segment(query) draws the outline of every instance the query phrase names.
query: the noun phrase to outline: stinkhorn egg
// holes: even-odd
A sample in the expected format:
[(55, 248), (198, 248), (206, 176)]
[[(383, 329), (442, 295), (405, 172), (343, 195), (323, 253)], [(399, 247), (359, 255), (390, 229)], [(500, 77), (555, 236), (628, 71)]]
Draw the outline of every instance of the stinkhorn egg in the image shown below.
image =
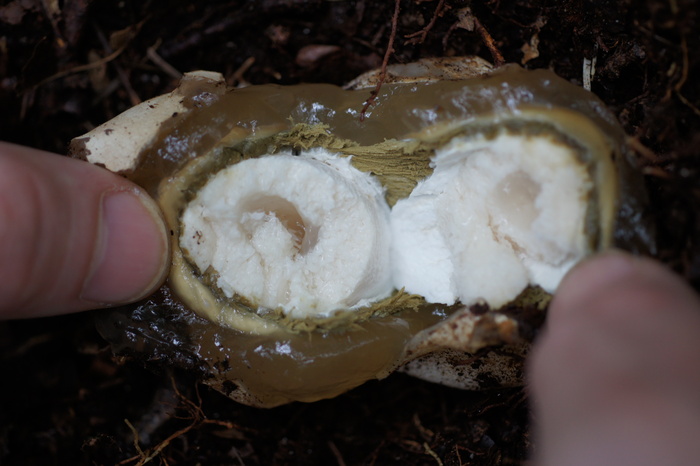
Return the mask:
[(169, 280), (153, 297), (103, 317), (98, 326), (115, 350), (198, 370), (205, 382), (245, 404), (269, 407), (292, 401), (312, 401), (333, 396), (398, 369), (426, 379), (468, 389), (519, 384), (528, 342), (562, 276), (586, 255), (613, 246), (639, 251), (653, 249), (653, 236), (644, 220), (644, 191), (624, 144), (624, 134), (614, 117), (594, 95), (544, 70), (528, 71), (512, 64), (496, 69), (479, 58), (432, 59), (389, 68), (373, 104), (363, 111), (369, 88), (377, 82), (379, 71), (361, 76), (345, 89), (323, 84), (288, 86), (265, 85), (229, 90), (218, 73), (189, 72), (173, 92), (147, 101), (73, 141), (72, 154), (128, 177), (148, 190), (159, 204), (171, 232), (172, 264)]

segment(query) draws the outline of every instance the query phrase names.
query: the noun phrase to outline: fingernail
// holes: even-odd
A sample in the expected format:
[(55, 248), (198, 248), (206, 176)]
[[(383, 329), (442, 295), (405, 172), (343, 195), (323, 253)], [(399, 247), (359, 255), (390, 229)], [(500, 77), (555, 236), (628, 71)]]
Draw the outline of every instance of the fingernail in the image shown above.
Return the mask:
[(105, 305), (127, 303), (144, 297), (154, 289), (162, 280), (167, 268), (167, 242), (164, 223), (154, 202), (146, 196), (132, 191), (107, 192), (103, 197), (98, 236), (91, 271), (83, 287), (81, 298), (88, 301)]

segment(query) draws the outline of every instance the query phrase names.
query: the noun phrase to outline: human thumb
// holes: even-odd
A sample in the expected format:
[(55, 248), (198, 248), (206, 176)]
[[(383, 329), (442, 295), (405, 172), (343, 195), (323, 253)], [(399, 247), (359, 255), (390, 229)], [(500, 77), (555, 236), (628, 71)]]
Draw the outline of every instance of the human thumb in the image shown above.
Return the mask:
[(155, 203), (134, 184), (101, 168), (77, 160), (6, 143), (0, 143), (0, 318), (37, 317), (111, 306), (137, 300), (149, 294), (162, 283), (167, 271), (168, 244), (165, 227)]

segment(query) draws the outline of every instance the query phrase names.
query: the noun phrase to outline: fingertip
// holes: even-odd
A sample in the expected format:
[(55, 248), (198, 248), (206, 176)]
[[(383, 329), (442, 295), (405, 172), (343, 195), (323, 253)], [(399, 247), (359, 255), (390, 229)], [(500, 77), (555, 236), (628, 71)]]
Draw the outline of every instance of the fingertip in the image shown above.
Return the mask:
[(556, 320), (561, 313), (575, 313), (582, 303), (586, 303), (593, 297), (600, 295), (601, 291), (637, 273), (638, 259), (627, 253), (617, 250), (610, 250), (588, 258), (575, 266), (564, 278), (558, 287), (549, 309), (549, 320)]
[(0, 318), (25, 318), (46, 316), (111, 306), (139, 299), (150, 293), (164, 280), (169, 264), (169, 241), (160, 211), (154, 201), (138, 187), (124, 178), (85, 162), (24, 147), (0, 143), (0, 223)]
[[(533, 348), (529, 364), (530, 380), (533, 386), (550, 385), (576, 364), (578, 371), (601, 372), (602, 368), (614, 365), (615, 356), (629, 350), (642, 354), (643, 350), (663, 345), (667, 353), (682, 351), (697, 339), (695, 334), (700, 326), (700, 300), (692, 288), (681, 278), (657, 261), (616, 251), (607, 252), (591, 258), (573, 269), (562, 282), (549, 308), (546, 325)], [(597, 369), (585, 368), (587, 362), (589, 366), (600, 365)], [(651, 360), (652, 354), (645, 358)]]
[[(638, 464), (659, 464), (659, 453), (670, 458), (675, 451), (684, 456), (687, 441), (678, 436), (677, 432), (698, 432), (697, 397), (700, 375), (696, 369), (699, 361), (700, 299), (684, 280), (656, 261), (615, 251), (592, 257), (573, 269), (562, 282), (550, 307), (546, 328), (533, 347), (528, 360), (527, 377), (533, 405), (535, 434), (541, 446), (536, 456), (537, 464), (562, 464), (574, 458), (585, 464), (619, 464), (627, 462)], [(659, 429), (659, 418), (676, 429)], [(688, 462), (670, 461), (675, 464), (692, 464)]]
[(101, 307), (121, 304), (138, 300), (148, 295), (164, 280), (168, 266), (168, 244), (165, 233), (166, 227), (155, 202), (137, 189), (112, 191), (103, 194), (101, 205), (98, 236), (93, 257), (93, 264), (82, 288), (81, 299)]
[(591, 257), (576, 265), (564, 278), (560, 284), (549, 307), (545, 326), (533, 349), (528, 365), (530, 385), (536, 390), (545, 387), (544, 391), (549, 393), (549, 387), (558, 383), (562, 371), (574, 364), (585, 365), (589, 355), (602, 347), (600, 339), (622, 330), (628, 322), (629, 314), (637, 312), (636, 306), (629, 298), (635, 294), (631, 287), (637, 287), (640, 270), (640, 259), (622, 251), (610, 250)]
[[(572, 269), (560, 283), (550, 306), (548, 320), (555, 321), (566, 314), (575, 314), (583, 308), (591, 310), (609, 308), (611, 304), (619, 304), (619, 310), (627, 309), (634, 313), (634, 308), (651, 308), (655, 304), (666, 301), (677, 304), (688, 303), (684, 307), (696, 305), (697, 298), (688, 284), (680, 277), (661, 263), (649, 258), (637, 256), (618, 250), (610, 250), (587, 259)], [(619, 299), (614, 300), (608, 299), (611, 295)], [(622, 305), (627, 300), (628, 305)]]

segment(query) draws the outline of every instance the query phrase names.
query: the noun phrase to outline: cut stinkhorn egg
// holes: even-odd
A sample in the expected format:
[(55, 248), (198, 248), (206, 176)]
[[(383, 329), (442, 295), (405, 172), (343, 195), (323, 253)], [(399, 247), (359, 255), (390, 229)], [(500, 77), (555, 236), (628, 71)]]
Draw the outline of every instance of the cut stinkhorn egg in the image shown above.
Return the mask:
[(311, 401), (335, 396), (364, 382), (398, 370), (466, 390), (520, 384), (523, 358), (549, 299), (565, 273), (585, 256), (612, 246), (638, 251), (653, 250), (653, 236), (644, 219), (644, 191), (624, 144), (624, 133), (597, 97), (547, 71), (527, 71), (511, 64), (496, 70), (479, 58), (452, 58), (391, 67), (373, 104), (363, 113), (363, 104), (378, 73), (365, 74), (343, 89), (331, 85), (259, 86), (228, 90), (220, 74), (205, 72), (188, 73), (175, 91), (143, 103), (72, 142), (72, 154), (124, 175), (147, 189), (159, 203), (171, 234), (172, 264), (168, 281), (153, 297), (100, 318), (99, 329), (117, 351), (198, 371), (205, 383), (248, 405), (269, 407), (292, 401)]
[(239, 295), (258, 309), (278, 310), (292, 318), (325, 317), (339, 310), (350, 309), (363, 303), (388, 297), (393, 290), (389, 257), (390, 238), (389, 211), (381, 186), (376, 180), (352, 167), (348, 158), (335, 157), (326, 151), (315, 150), (302, 155), (280, 154), (242, 161), (219, 171), (211, 177), (184, 209), (181, 218), (180, 246), (189, 262), (194, 265), (199, 274), (214, 274), (211, 282), (227, 300)]

